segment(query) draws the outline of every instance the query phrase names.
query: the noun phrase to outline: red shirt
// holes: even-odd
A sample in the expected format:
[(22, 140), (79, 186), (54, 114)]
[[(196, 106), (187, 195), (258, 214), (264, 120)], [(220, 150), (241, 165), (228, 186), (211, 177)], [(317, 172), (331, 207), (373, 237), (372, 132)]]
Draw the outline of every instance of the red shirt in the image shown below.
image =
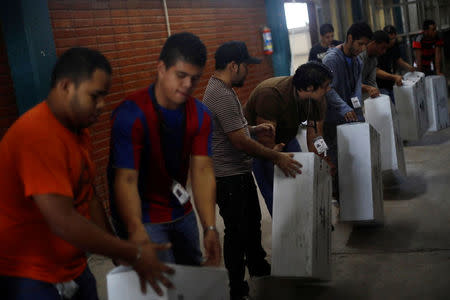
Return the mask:
[(54, 234), (51, 230), (32, 197), (34, 195), (55, 194), (72, 198), (75, 209), (82, 215), (88, 217), (88, 200), (92, 198), (93, 191), (94, 168), (90, 155), (90, 142), (87, 130), (83, 130), (80, 135), (76, 135), (63, 126), (53, 115), (45, 101), (20, 117), (7, 132), (0, 143), (0, 189), (2, 193), (0, 201), (0, 275), (22, 277), (53, 283), (72, 280), (80, 275), (86, 267), (86, 258), (85, 253)]
[(443, 40), (437, 37), (436, 37), (432, 39), (426, 38), (422, 33), (417, 36), (415, 41), (413, 41), (413, 49), (421, 49), (422, 51), (421, 60), (422, 66), (426, 68), (430, 68), (432, 61), (434, 64), (435, 56), (435, 51), (436, 47), (442, 47), (443, 45)]

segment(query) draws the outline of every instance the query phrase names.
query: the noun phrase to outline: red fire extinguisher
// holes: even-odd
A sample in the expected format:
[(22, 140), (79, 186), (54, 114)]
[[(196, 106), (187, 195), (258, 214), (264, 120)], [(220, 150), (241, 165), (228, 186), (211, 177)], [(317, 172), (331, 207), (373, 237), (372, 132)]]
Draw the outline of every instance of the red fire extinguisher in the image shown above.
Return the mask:
[(271, 33), (270, 29), (266, 26), (264, 26), (262, 31), (263, 37), (264, 50), (264, 54), (269, 55), (273, 54), (273, 47)]

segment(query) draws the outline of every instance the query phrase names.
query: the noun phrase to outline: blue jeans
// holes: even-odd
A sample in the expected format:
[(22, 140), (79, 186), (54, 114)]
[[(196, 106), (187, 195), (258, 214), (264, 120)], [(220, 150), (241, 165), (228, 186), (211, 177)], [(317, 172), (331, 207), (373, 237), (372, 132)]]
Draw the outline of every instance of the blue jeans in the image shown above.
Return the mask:
[(161, 261), (168, 263), (174, 263), (184, 265), (200, 265), (202, 261), (202, 254), (200, 248), (198, 226), (194, 211), (181, 218), (173, 222), (157, 224), (148, 223), (144, 224), (148, 234), (153, 242), (158, 243), (171, 243), (172, 247), (167, 250), (158, 252), (158, 256)]
[[(1, 298), (9, 300), (60, 300), (64, 299), (59, 294), (54, 284), (33, 279), (18, 277), (0, 276), (0, 284)], [(70, 300), (98, 300), (96, 285), (96, 281), (88, 266), (85, 270), (79, 277), (73, 280), (78, 284), (79, 288), (76, 294)]]
[(394, 96), (393, 89), (388, 90), (388, 89), (381, 88), (380, 90), (380, 94), (388, 95), (390, 98), (390, 99), (395, 106), (395, 100)]
[[(273, 201), (273, 187), (274, 169), (273, 162), (268, 160), (258, 158), (254, 158), (253, 163), (253, 172), (255, 176), (258, 186), (265, 201), (268, 211), (272, 217)], [(282, 151), (285, 152), (301, 152), (300, 146), (296, 138), (292, 138), (285, 146)]]

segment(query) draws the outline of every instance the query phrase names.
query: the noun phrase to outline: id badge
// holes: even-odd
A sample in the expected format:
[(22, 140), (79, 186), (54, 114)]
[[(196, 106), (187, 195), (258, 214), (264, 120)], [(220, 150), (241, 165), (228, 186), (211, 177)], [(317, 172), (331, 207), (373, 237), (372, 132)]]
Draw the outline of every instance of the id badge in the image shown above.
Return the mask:
[(173, 179), (172, 188), (172, 192), (173, 194), (177, 199), (181, 205), (183, 205), (187, 202), (189, 201), (190, 195), (180, 183), (174, 180)]
[(355, 110), (356, 109), (361, 107), (361, 106), (360, 102), (358, 98), (359, 97), (352, 97), (351, 100), (352, 104)]
[(328, 149), (328, 147), (322, 136), (317, 136), (313, 141), (313, 143), (319, 155), (320, 154), (326, 153), (326, 152)]

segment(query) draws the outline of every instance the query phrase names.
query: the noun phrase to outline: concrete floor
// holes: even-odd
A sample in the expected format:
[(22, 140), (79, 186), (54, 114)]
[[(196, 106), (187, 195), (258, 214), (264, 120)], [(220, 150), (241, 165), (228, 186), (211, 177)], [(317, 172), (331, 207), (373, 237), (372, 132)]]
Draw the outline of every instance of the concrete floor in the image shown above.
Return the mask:
[[(251, 296), (256, 299), (437, 299), (450, 299), (450, 128), (434, 133), (429, 133), (419, 142), (408, 144), (405, 150), (408, 177), (385, 189), (384, 196), (385, 226), (377, 228), (353, 228), (351, 224), (337, 223), (332, 234), (332, 281), (325, 283), (313, 283), (296, 280), (269, 278), (250, 280)], [(105, 275), (112, 267), (111, 261), (94, 255), (88, 261), (98, 281), (100, 299), (106, 299)], [(263, 245), (267, 251), (270, 259), (271, 247), (271, 219), (264, 205), (261, 201), (263, 216), (262, 224), (263, 236)], [(218, 222), (223, 242), (223, 224), (219, 215)]]

